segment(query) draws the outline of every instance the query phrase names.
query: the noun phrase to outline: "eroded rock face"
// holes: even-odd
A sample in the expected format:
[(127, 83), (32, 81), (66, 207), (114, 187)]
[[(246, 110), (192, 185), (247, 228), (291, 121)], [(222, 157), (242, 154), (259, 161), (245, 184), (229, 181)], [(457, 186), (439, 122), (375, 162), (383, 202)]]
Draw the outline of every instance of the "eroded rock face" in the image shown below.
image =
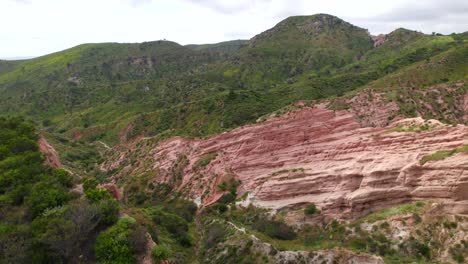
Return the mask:
[(55, 149), (49, 144), (45, 138), (41, 136), (38, 141), (39, 149), (41, 153), (43, 153), (45, 160), (46, 164), (54, 168), (59, 168), (62, 166), (60, 160), (60, 159)]
[[(306, 107), (260, 124), (247, 126), (206, 139), (193, 140), (176, 137), (161, 142), (141, 157), (138, 164), (126, 167), (121, 174), (130, 175), (135, 171), (154, 174), (153, 184), (169, 183), (189, 198), (201, 200), (202, 205), (210, 205), (222, 196), (223, 192), (219, 186), (223, 181), (228, 182), (230, 178), (239, 179), (238, 197), (248, 194), (245, 203), (252, 203), (258, 206), (276, 209), (292, 206), (299, 206), (314, 202), (322, 211), (324, 216), (352, 218), (374, 210), (412, 200), (427, 199), (466, 200), (465, 190), (468, 179), (468, 154), (460, 153), (439, 161), (420, 164), (421, 157), (445, 149), (452, 149), (468, 144), (468, 127), (463, 125), (447, 126), (434, 121), (426, 122), (420, 118), (408, 120), (401, 120), (387, 126), (366, 127), (354, 114), (346, 110), (332, 111), (322, 107), (310, 108)], [(125, 160), (127, 155), (136, 155), (130, 151), (122, 151), (116, 159), (103, 164), (103, 169), (110, 170), (116, 168)], [(427, 125), (429, 129), (419, 132), (398, 132), (397, 127), (408, 125), (412, 126)]]
[(377, 47), (381, 45), (387, 41), (387, 35), (383, 34), (379, 34), (378, 36), (372, 36), (372, 39), (374, 43), (374, 47)]

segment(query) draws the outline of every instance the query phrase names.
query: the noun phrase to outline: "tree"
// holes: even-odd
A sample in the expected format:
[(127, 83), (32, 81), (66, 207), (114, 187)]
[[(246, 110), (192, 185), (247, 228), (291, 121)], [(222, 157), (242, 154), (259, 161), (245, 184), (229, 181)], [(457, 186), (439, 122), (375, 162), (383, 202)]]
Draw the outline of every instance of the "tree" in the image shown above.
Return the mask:
[(101, 219), (101, 214), (98, 207), (93, 206), (82, 200), (78, 200), (68, 206), (59, 207), (47, 210), (42, 216), (35, 219), (32, 224), (34, 233), (39, 242), (47, 246), (58, 256), (66, 260), (77, 256), (82, 245), (90, 236), (99, 224)]
[(135, 261), (134, 253), (137, 251), (133, 248), (129, 238), (137, 226), (135, 219), (128, 217), (123, 217), (113, 226), (99, 234), (96, 241), (95, 251), (97, 260), (99, 263), (120, 264), (134, 263)]

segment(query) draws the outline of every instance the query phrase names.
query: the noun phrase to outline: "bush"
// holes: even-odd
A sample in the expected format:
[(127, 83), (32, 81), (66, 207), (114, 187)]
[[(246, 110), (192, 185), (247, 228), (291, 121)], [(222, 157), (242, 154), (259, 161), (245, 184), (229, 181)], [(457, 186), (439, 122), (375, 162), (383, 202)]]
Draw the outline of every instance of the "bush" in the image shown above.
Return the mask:
[(214, 224), (210, 226), (209, 226), (204, 239), (204, 244), (205, 248), (209, 249), (211, 248), (225, 239), (226, 233), (225, 229), (222, 225), (218, 224)]
[(151, 251), (151, 256), (154, 262), (157, 263), (162, 262), (160, 261), (166, 260), (170, 258), (172, 254), (172, 251), (167, 247), (163, 245), (156, 245)]
[(218, 206), (217, 204), (217, 209), (219, 213), (225, 213), (228, 209), (227, 205), (225, 204), (219, 204)]
[(100, 211), (101, 217), (100, 224), (105, 225), (103, 226), (108, 226), (112, 225), (117, 222), (119, 215), (119, 211), (120, 207), (118, 203), (115, 200), (111, 199), (106, 199), (108, 200), (103, 200), (97, 203), (97, 205)]
[(178, 199), (176, 199), (172, 201), (166, 206), (167, 210), (183, 218), (188, 222), (191, 222), (196, 213), (198, 208), (196, 204), (194, 202), (186, 200)]
[(97, 238), (95, 248), (95, 252), (97, 261), (101, 263), (112, 263), (121, 264), (133, 263), (135, 262), (135, 258), (133, 254), (133, 250), (129, 242), (128, 237), (130, 234), (130, 226), (134, 224), (134, 219), (130, 218), (121, 218), (116, 224), (103, 232), (101, 232)]
[(217, 202), (217, 203), (224, 204), (228, 204), (234, 202), (236, 198), (232, 193), (225, 193), (224, 195), (223, 193), (223, 197), (222, 195)]
[(59, 207), (47, 210), (33, 221), (32, 226), (36, 240), (45, 245), (57, 255), (67, 260), (76, 257), (80, 253), (80, 249), (87, 239), (89, 239), (95, 231), (100, 221), (100, 212), (95, 206), (89, 205), (86, 201), (78, 200), (67, 206)]
[(270, 236), (271, 237), (283, 240), (292, 240), (296, 239), (297, 235), (292, 227), (291, 227), (287, 225), (283, 222), (270, 220), (264, 218), (260, 218), (253, 224), (253, 228)]
[(103, 188), (97, 188), (98, 184), (98, 181), (94, 178), (88, 178), (83, 181), (83, 187), (85, 195), (88, 200), (92, 202), (98, 202), (102, 200), (108, 200), (113, 199), (112, 196), (108, 190)]
[(63, 186), (46, 181), (37, 184), (33, 187), (29, 196), (27, 200), (32, 216), (35, 217), (39, 216), (46, 209), (59, 206), (72, 199), (72, 194), (62, 187)]
[(170, 213), (164, 212), (161, 210), (157, 210), (153, 212), (152, 218), (154, 222), (164, 228), (171, 233), (174, 238), (183, 246), (191, 246), (192, 240), (188, 233), (189, 229), (188, 223), (181, 217), (177, 215)]
[(316, 205), (312, 203), (313, 204), (310, 204), (305, 208), (304, 213), (307, 215), (312, 215), (320, 213), (320, 211), (316, 206)]
[(73, 186), (74, 182), (73, 176), (69, 173), (66, 171), (62, 169), (55, 169), (54, 168), (53, 173), (59, 183), (64, 186), (68, 188), (70, 188)]

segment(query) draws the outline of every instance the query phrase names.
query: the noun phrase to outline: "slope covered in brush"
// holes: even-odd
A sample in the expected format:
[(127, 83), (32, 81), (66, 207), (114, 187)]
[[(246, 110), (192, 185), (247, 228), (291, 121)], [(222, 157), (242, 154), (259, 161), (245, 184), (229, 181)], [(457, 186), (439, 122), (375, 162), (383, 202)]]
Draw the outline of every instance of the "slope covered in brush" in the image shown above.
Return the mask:
[(164, 133), (169, 135), (202, 136), (216, 133), (254, 121), (259, 117), (299, 100), (314, 100), (338, 96), (370, 84), (381, 86), (411, 79), (412, 67), (419, 72), (421, 67), (431, 68), (437, 60), (437, 70), (427, 72), (424, 85), (432, 85), (466, 78), (466, 38), (464, 34), (445, 36), (431, 36), (401, 28), (386, 36), (377, 48), (366, 30), (352, 25), (334, 16), (321, 14), (312, 16), (291, 17), (248, 41), (237, 41), (208, 45), (193, 45), (183, 46), (167, 41), (158, 41), (139, 44), (87, 44), (35, 59), (12, 62), (0, 62), (0, 110), (4, 113), (21, 113), (44, 121), (44, 125), (53, 133), (59, 132), (70, 138), (78, 133), (91, 140), (102, 139), (110, 143), (142, 134), (153, 135)]

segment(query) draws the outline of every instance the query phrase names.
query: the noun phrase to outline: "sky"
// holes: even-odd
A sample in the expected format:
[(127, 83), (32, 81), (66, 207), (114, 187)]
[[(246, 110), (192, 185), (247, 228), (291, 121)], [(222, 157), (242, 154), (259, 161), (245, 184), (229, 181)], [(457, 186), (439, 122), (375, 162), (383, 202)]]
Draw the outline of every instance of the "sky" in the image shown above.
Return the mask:
[(268, 29), (289, 16), (325, 13), (337, 16), (357, 26), (368, 29), (373, 34), (388, 33), (399, 27), (417, 30), (426, 33), (436, 32), (445, 34), (468, 31), (468, 0), (313, 0), (129, 0), (0, 0), (0, 58), (30, 57), (43, 55), (62, 50), (84, 43), (113, 42), (141, 42), (165, 39), (184, 44), (214, 43), (236, 39), (248, 39)]

